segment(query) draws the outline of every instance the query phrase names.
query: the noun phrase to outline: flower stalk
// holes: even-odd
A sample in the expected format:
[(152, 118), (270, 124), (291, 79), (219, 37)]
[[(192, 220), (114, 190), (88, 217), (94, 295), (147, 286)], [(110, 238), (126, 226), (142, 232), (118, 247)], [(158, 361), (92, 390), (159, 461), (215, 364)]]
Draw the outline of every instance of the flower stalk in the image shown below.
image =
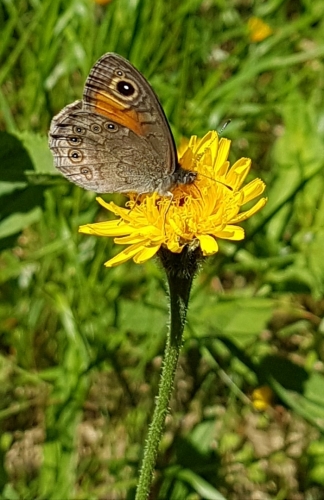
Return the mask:
[(183, 341), (183, 334), (187, 312), (192, 282), (197, 270), (200, 254), (200, 248), (193, 249), (186, 247), (181, 254), (175, 254), (166, 249), (161, 248), (158, 255), (163, 266), (166, 272), (169, 286), (170, 302), (170, 328), (168, 333), (164, 356), (163, 365), (158, 394), (151, 424), (149, 430), (144, 453), (136, 495), (136, 500), (145, 500), (149, 497), (150, 489), (153, 478), (154, 469), (168, 411), (170, 400), (174, 386), (175, 375), (179, 357)]

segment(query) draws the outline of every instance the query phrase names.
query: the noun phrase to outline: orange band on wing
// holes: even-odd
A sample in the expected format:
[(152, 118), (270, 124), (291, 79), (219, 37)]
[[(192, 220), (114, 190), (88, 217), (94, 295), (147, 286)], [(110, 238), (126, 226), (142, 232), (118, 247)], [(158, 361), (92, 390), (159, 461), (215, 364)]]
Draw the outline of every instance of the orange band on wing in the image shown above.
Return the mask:
[(117, 101), (112, 97), (102, 91), (102, 92), (95, 93), (94, 98), (95, 104), (94, 102), (95, 111), (98, 113), (107, 117), (116, 123), (126, 127), (133, 131), (135, 134), (143, 136), (145, 135), (145, 131), (143, 126), (142, 126), (137, 112), (131, 109), (126, 109), (123, 104)]

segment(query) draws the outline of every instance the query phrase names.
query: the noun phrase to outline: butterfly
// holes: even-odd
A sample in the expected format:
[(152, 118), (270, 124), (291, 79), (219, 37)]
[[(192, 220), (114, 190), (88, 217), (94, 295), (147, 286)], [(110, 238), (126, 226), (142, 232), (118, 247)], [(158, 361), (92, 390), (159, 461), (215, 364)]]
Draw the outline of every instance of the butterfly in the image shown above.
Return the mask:
[(83, 98), (67, 106), (52, 119), (49, 134), (49, 146), (53, 154), (56, 168), (69, 180), (81, 187), (100, 193), (135, 193), (140, 194), (157, 192), (160, 196), (172, 196), (170, 190), (179, 184), (190, 184), (195, 181), (197, 173), (183, 169), (178, 162), (175, 142), (167, 119), (156, 95), (144, 76), (128, 61), (116, 53), (107, 53), (98, 60), (91, 70), (84, 87)]

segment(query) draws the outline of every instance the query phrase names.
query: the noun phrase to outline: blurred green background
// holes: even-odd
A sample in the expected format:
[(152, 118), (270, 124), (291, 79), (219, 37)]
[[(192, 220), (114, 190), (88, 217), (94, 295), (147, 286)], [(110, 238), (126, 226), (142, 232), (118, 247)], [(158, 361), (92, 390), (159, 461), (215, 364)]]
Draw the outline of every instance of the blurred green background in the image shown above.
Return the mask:
[[(247, 238), (238, 245), (222, 241), (219, 254), (206, 260), (194, 285), (174, 395), (157, 466), (151, 499), (324, 500), (324, 257), (323, 141), (324, 137), (324, 5), (323, 1), (247, 0), (116, 0), (100, 5), (93, 0), (0, 0), (0, 283), (0, 497), (7, 500), (55, 499), (114, 500), (133, 498), (148, 425), (156, 395), (168, 321), (168, 307), (164, 272), (154, 259), (139, 267), (132, 262), (107, 270), (102, 264), (119, 250), (111, 241), (78, 234), (78, 225), (109, 217), (96, 203), (94, 194), (71, 185), (56, 172), (46, 143), (50, 119), (66, 105), (82, 96), (83, 84), (92, 65), (105, 52), (114, 51), (129, 59), (150, 81), (162, 103), (177, 141), (194, 134), (200, 136), (232, 119), (223, 134), (232, 140), (231, 162), (245, 155), (253, 160), (251, 179), (259, 175), (267, 184), (268, 205), (244, 226)], [(124, 203), (124, 197), (107, 195), (104, 199)]]

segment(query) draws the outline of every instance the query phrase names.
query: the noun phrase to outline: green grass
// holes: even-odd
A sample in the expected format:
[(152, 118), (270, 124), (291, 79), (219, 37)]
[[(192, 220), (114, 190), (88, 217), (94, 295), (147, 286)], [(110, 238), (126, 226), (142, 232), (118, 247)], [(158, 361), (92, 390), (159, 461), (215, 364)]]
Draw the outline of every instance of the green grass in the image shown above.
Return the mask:
[[(216, 499), (219, 492), (227, 499), (323, 500), (324, 480), (324, 340), (323, 336), (324, 248), (323, 166), (324, 6), (321, 0), (310, 2), (180, 1), (114, 0), (104, 8), (90, 1), (0, 0), (0, 198), (0, 382), (0, 497), (8, 500), (133, 499), (144, 444), (156, 394), (168, 322), (168, 305), (164, 273), (155, 260), (138, 267), (132, 262), (107, 270), (102, 264), (118, 251), (113, 242), (78, 234), (79, 225), (108, 217), (96, 206), (95, 195), (68, 184), (53, 168), (46, 137), (51, 118), (65, 105), (81, 97), (84, 81), (92, 65), (104, 52), (115, 51), (128, 58), (148, 78), (162, 102), (177, 141), (193, 134), (200, 136), (232, 119), (223, 134), (232, 140), (231, 162), (245, 155), (253, 160), (252, 178), (259, 175), (267, 184), (268, 204), (262, 212), (244, 224), (246, 239), (238, 245), (223, 241), (219, 254), (206, 260), (194, 285), (175, 390), (158, 461), (152, 499)], [(273, 35), (258, 43), (250, 42), (246, 23), (251, 16), (259, 16), (273, 28)], [(254, 388), (270, 385), (276, 397), (267, 411), (258, 413), (250, 402)], [(106, 195), (105, 199), (123, 203), (123, 197)]]

